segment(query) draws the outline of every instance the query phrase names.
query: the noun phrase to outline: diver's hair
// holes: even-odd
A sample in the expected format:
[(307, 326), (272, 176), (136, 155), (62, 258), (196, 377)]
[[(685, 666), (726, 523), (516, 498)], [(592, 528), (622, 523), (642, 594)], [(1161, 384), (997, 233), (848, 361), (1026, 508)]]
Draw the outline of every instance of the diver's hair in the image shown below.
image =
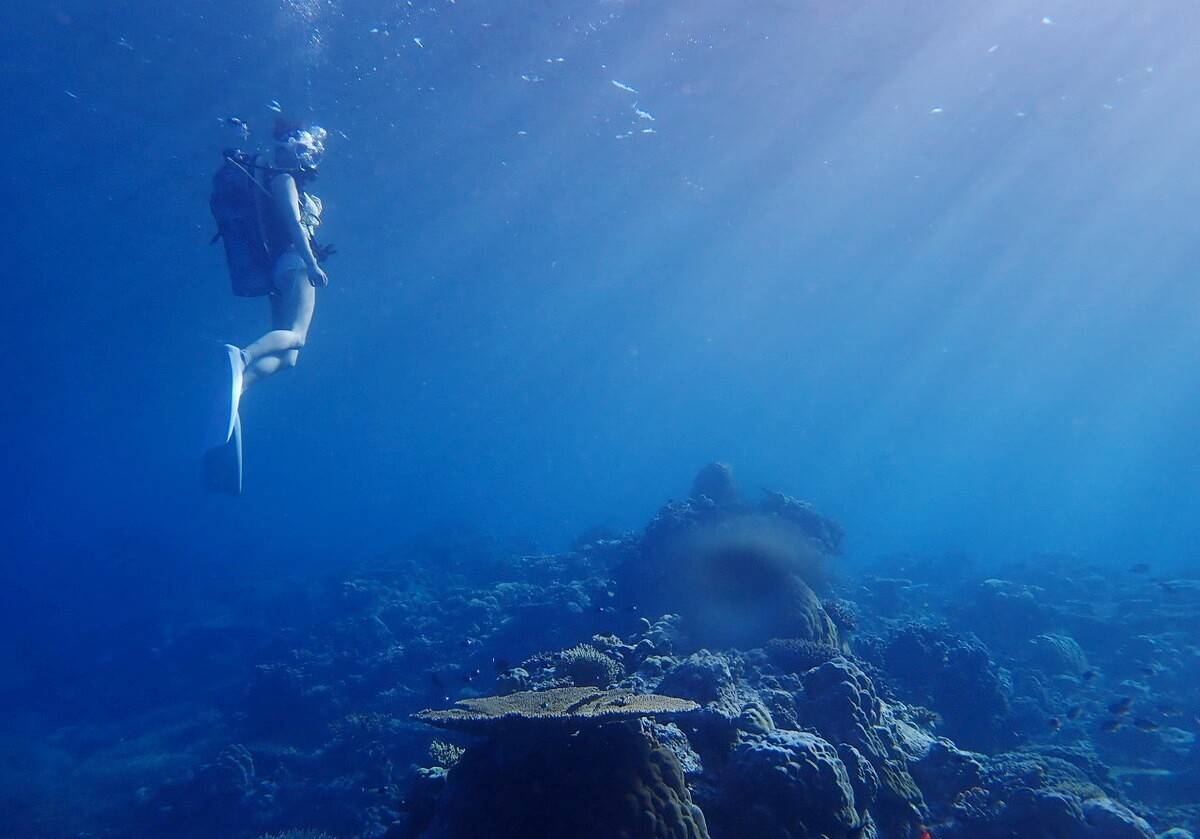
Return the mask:
[(278, 142), (285, 142), (288, 135), (296, 131), (306, 128), (307, 122), (287, 118), (287, 117), (280, 116), (276, 118), (273, 131), (273, 138)]

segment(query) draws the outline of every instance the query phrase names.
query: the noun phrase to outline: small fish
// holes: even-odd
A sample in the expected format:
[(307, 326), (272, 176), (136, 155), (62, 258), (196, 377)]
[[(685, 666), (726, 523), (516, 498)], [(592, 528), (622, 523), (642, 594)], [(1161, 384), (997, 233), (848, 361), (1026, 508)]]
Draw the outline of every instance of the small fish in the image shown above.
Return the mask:
[(1150, 568), (1149, 564), (1144, 562), (1139, 562), (1130, 567), (1130, 572), (1136, 574), (1144, 574), (1149, 572)]
[(282, 113), (283, 108), (278, 100), (273, 99), (268, 102), (268, 109), (276, 113)]
[(918, 828), (918, 832), (917, 839), (934, 839), (932, 832), (926, 827), (923, 826)]
[(481, 672), (480, 668), (475, 668), (463, 675), (463, 681), (467, 683), (471, 683), (479, 676)]
[(1143, 718), (1137, 718), (1133, 721), (1133, 725), (1137, 728), (1143, 731), (1151, 732), (1159, 730), (1160, 726), (1156, 723), (1154, 721)]
[(1110, 719), (1101, 724), (1100, 731), (1104, 733), (1112, 733), (1118, 730), (1122, 727), (1122, 722), (1118, 719)]
[(413, 41), (418, 47), (423, 49), (424, 47), (422, 39), (419, 37), (413, 37)]
[(944, 113), (944, 108), (940, 107), (935, 107), (930, 110), (930, 114), (940, 114)]
[(1134, 701), (1131, 697), (1123, 697), (1108, 706), (1109, 712), (1115, 715), (1123, 715), (1128, 713), (1132, 708)]
[(639, 108), (635, 102), (633, 109), (636, 116), (640, 119), (648, 121), (655, 121), (655, 118), (648, 112)]
[(1089, 669), (1083, 672), (1079, 677), (1085, 682), (1090, 682), (1096, 679), (1099, 674), (1096, 670)]
[(1082, 715), (1084, 710), (1082, 706), (1074, 706), (1065, 713), (1069, 720), (1077, 720)]
[(1058, 717), (1053, 717), (1048, 720), (1051, 729), (1056, 731), (1061, 729), (1062, 725), (1062, 720)]
[(224, 125), (237, 129), (243, 140), (248, 139), (251, 132), (249, 124), (237, 116), (232, 116), (222, 120)]
[(478, 639), (471, 637), (465, 637), (461, 643), (463, 647), (469, 648), (483, 643)]
[(638, 92), (635, 88), (616, 80), (612, 80), (611, 82), (613, 86), (623, 91), (631, 93), (636, 95)]
[(535, 74), (522, 74), (521, 79), (527, 82), (534, 83), (539, 83), (544, 81), (544, 78), (540, 77)]
[(1048, 16), (1044, 16), (1041, 21), (1042, 24), (1049, 26), (1054, 25), (1054, 20)]

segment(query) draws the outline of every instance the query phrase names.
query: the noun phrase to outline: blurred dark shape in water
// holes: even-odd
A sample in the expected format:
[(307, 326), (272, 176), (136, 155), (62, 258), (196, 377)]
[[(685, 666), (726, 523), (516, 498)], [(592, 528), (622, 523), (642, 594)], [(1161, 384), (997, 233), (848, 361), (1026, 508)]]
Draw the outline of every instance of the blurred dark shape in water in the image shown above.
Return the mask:
[(1132, 697), (1122, 697), (1108, 706), (1108, 710), (1111, 714), (1118, 715), (1123, 715), (1128, 713), (1132, 708), (1134, 701)]
[(729, 464), (714, 462), (703, 467), (696, 476), (691, 487), (690, 497), (694, 499), (707, 498), (720, 507), (731, 507), (740, 504), (740, 499), (733, 474), (733, 469)]
[[(719, 506), (707, 493), (665, 505), (653, 519), (637, 545), (613, 570), (620, 602), (652, 614), (679, 613), (685, 630), (696, 642), (716, 648), (760, 646), (771, 638), (796, 638), (838, 645), (837, 628), (813, 590), (827, 588), (829, 559), (841, 549), (841, 526), (816, 512), (811, 505), (780, 493), (769, 493), (759, 505)], [(713, 465), (702, 470), (696, 484), (728, 486), (729, 467)]]
[(837, 645), (837, 631), (807, 581), (823, 584), (826, 556), (791, 524), (756, 515), (742, 515), (721, 524), (699, 528), (686, 535), (674, 546), (666, 563), (674, 570), (666, 577), (666, 594), (661, 611), (678, 611), (684, 616), (686, 626), (698, 642), (723, 646), (752, 646), (774, 637), (793, 637)]

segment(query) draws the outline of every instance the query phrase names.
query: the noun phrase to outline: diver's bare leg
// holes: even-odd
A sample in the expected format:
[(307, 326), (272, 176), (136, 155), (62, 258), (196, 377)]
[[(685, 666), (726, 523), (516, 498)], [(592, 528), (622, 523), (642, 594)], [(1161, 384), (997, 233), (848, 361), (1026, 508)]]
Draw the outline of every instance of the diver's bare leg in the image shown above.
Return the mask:
[(243, 350), (247, 364), (243, 379), (243, 391), (254, 383), (283, 369), (295, 366), (311, 325), (315, 306), (315, 290), (302, 269), (288, 272), (276, 282), (278, 294), (270, 296), (273, 329)]

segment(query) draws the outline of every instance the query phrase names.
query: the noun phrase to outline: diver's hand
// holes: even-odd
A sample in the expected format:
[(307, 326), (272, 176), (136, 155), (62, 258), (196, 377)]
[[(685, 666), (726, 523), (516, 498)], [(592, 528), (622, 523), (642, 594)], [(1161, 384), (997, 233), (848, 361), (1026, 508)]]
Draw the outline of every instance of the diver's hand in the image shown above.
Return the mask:
[(314, 288), (322, 288), (327, 287), (329, 282), (328, 277), (324, 270), (315, 261), (307, 268), (308, 277), (309, 281)]

